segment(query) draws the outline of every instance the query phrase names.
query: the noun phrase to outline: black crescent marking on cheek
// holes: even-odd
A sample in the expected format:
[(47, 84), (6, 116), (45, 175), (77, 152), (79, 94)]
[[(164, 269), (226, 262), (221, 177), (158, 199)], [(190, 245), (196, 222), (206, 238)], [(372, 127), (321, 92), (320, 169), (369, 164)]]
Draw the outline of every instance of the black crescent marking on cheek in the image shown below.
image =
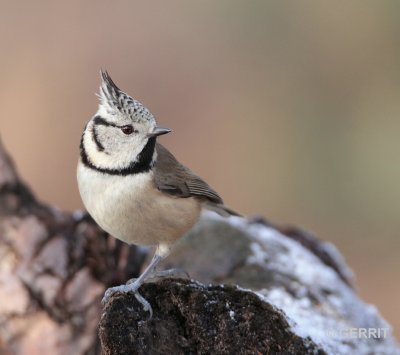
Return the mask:
[(97, 127), (93, 126), (92, 131), (92, 139), (96, 145), (98, 151), (103, 152), (105, 148), (104, 147), (99, 140), (97, 133), (96, 128)]

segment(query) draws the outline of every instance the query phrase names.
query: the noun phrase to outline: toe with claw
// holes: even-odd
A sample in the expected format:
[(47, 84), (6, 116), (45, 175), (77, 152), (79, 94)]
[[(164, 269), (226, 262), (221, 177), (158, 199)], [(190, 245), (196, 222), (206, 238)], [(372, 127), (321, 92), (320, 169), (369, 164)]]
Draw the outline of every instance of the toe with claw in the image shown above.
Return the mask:
[(140, 303), (145, 311), (149, 312), (150, 315), (149, 320), (152, 318), (153, 313), (152, 308), (149, 302), (142, 296), (140, 294), (138, 291), (140, 284), (134, 280), (130, 280), (128, 284), (109, 288), (106, 291), (102, 300), (103, 307), (115, 293), (133, 293), (138, 302)]

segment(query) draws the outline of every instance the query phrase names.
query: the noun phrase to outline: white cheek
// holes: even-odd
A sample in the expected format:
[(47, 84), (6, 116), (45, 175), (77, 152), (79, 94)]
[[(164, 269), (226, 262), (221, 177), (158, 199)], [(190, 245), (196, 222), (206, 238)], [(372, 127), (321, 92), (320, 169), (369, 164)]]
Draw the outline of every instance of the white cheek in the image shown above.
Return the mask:
[(111, 153), (112, 156), (114, 152), (115, 158), (121, 161), (127, 162), (131, 162), (137, 157), (144, 147), (146, 142), (142, 142), (141, 137), (133, 136), (122, 137), (122, 138), (117, 144), (116, 151)]
[(92, 133), (90, 129), (85, 132), (84, 139), (84, 145), (90, 161), (98, 168), (111, 169), (121, 169), (127, 167), (134, 161), (145, 146), (146, 142), (141, 140), (141, 137), (129, 136), (120, 136), (119, 132), (115, 131), (115, 136), (112, 130), (108, 131), (104, 130), (98, 133), (98, 139), (104, 148), (104, 152), (100, 150), (93, 140)]

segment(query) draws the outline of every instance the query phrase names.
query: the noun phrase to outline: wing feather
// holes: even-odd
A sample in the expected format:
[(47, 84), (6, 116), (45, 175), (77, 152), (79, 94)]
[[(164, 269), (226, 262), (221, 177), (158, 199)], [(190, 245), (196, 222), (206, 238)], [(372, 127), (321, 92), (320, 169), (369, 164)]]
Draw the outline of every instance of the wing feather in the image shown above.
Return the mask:
[(157, 154), (157, 160), (155, 166), (155, 183), (158, 189), (163, 192), (180, 198), (193, 197), (209, 201), (216, 204), (223, 204), (221, 197), (209, 185), (187, 168), (178, 162), (174, 156), (164, 147), (158, 143), (156, 144)]

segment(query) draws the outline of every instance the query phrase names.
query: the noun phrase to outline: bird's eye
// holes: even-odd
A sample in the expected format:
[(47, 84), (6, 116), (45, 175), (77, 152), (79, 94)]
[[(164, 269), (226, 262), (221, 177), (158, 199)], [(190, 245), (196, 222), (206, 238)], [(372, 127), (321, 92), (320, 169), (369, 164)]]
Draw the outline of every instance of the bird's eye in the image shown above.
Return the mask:
[(133, 127), (131, 126), (133, 125), (126, 125), (122, 127), (121, 128), (121, 129), (124, 134), (129, 135), (133, 133), (134, 131)]

